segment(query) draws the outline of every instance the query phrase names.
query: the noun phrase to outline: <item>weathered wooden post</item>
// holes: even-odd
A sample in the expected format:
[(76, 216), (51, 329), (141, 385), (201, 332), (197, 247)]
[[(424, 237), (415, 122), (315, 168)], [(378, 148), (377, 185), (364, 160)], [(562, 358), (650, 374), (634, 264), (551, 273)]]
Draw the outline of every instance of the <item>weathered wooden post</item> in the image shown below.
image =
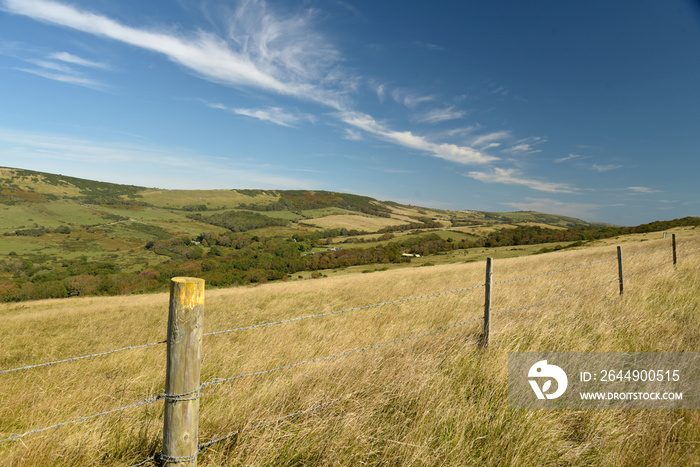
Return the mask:
[(481, 343), (482, 347), (488, 346), (490, 331), (490, 315), (491, 307), (492, 289), (493, 281), (492, 277), (493, 273), (493, 258), (489, 257), (486, 262), (485, 291), (484, 320), (484, 329)]
[(196, 467), (198, 447), (198, 428), (200, 385), (200, 371), (202, 356), (202, 347), (205, 281), (197, 278), (183, 277), (171, 278), (169, 316), (167, 334), (167, 356), (165, 394), (163, 448), (160, 458), (166, 464), (181, 467)]
[(622, 295), (624, 290), (624, 284), (623, 267), (622, 258), (621, 247), (617, 246), (618, 267), (619, 279), (619, 290), (620, 295)]
[(676, 240), (676, 233), (672, 234), (672, 240), (673, 258), (673, 262), (674, 268), (677, 267), (677, 259)]

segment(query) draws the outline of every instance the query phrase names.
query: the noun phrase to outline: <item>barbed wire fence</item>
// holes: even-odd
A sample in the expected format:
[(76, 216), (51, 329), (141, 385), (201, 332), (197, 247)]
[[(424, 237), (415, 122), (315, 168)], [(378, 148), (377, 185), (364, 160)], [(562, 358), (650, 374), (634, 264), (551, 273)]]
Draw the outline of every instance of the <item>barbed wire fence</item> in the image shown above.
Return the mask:
[[(161, 399), (171, 402), (187, 402), (198, 401), (204, 388), (244, 378), (259, 376), (296, 367), (333, 360), (434, 335), (475, 322), (488, 320), (490, 311), (485, 310), (484, 315), (438, 328), (430, 331), (312, 359), (297, 362), (268, 369), (225, 377), (212, 378), (200, 384), (195, 390), (179, 394), (162, 394), (146, 398), (138, 402), (117, 408), (17, 434), (0, 439), (0, 443), (15, 441), (30, 435), (79, 423), (142, 406), (154, 403)], [(660, 263), (630, 274), (622, 274), (621, 267), (619, 277), (602, 282), (587, 288), (562, 295), (543, 301), (497, 312), (489, 316), (500, 316), (540, 307), (592, 291), (651, 271), (677, 262), (677, 246), (694, 242), (699, 238), (693, 238), (680, 242), (676, 242), (674, 233), (672, 245), (665, 245), (622, 256), (618, 247), (618, 257), (591, 262), (517, 278), (494, 282), (499, 285), (546, 276), (630, 258), (668, 248), (673, 248), (673, 259)], [(198, 454), (208, 447), (231, 438), (244, 432), (253, 431), (292, 418), (314, 412), (341, 401), (351, 398), (355, 394), (349, 394), (342, 397), (323, 402), (309, 408), (290, 413), (266, 422), (250, 426), (196, 445), (196, 450), (186, 456), (169, 456), (162, 452), (132, 465), (139, 466), (155, 461), (164, 463), (195, 462)], [(325, 313), (320, 313), (205, 333), (203, 336), (211, 336), (342, 314), (357, 311), (448, 295), (482, 288), (487, 284), (478, 284), (472, 286), (338, 310)], [(168, 343), (167, 340), (145, 344), (129, 346), (101, 352), (42, 363), (1, 370), (0, 375), (110, 355), (115, 353), (152, 347)], [(685, 253), (681, 258), (691, 256), (700, 252), (700, 247)]]

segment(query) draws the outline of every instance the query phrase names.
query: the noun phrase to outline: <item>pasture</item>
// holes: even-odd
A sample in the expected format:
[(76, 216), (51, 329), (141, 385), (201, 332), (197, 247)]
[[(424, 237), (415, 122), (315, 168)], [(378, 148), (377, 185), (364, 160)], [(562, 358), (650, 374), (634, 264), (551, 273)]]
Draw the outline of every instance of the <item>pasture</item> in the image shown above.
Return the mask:
[[(478, 347), (483, 306), (484, 262), (439, 265), (207, 291), (204, 332), (231, 331), (204, 336), (202, 382), (209, 382), (201, 398), (199, 441), (205, 442), (240, 432), (201, 450), (198, 465), (607, 465), (691, 465), (700, 461), (700, 413), (696, 410), (512, 410), (507, 407), (507, 352), (540, 351), (700, 351), (700, 240), (679, 233), (679, 265), (673, 269), (667, 239), (623, 242), (627, 278), (624, 296), (617, 294), (615, 250), (612, 245), (495, 260), (491, 344), (486, 350)], [(164, 293), (134, 296), (96, 297), (0, 304), (0, 370), (152, 343), (149, 347), (20, 371), (0, 373), (0, 439), (138, 403), (163, 393), (166, 325), (168, 297)], [(0, 465), (131, 465), (153, 456), (160, 451), (163, 404), (160, 400), (0, 443)], [(328, 315), (236, 331), (240, 327), (299, 318), (316, 314)]]

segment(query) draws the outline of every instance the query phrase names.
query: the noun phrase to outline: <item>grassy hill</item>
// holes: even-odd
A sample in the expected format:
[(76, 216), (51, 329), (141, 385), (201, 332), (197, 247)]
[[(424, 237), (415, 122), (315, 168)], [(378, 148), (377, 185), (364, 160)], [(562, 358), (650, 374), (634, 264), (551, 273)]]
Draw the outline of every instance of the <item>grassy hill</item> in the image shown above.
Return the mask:
[[(166, 190), (93, 181), (67, 176), (0, 167), (0, 284), (0, 302), (85, 295), (114, 295), (164, 290), (173, 275), (194, 275), (205, 278), (210, 285), (219, 286), (316, 277), (330, 270), (380, 264), (382, 268), (424, 264), (426, 255), (438, 263), (476, 260), (475, 249), (523, 246), (509, 250), (509, 255), (528, 255), (544, 249), (533, 245), (555, 242), (554, 249), (621, 233), (613, 227), (590, 223), (577, 219), (534, 212), (496, 213), (473, 211), (451, 211), (403, 205), (353, 194), (302, 190)], [(661, 223), (650, 230), (667, 229), (683, 223)], [(691, 218), (684, 225), (700, 225), (700, 219)]]
[[(495, 261), (491, 337), (488, 349), (478, 349), (484, 298), (482, 288), (435, 295), (484, 283), (483, 261), (381, 271), (370, 274), (338, 275), (311, 281), (283, 281), (256, 286), (206, 290), (205, 333), (338, 311), (346, 312), (204, 336), (202, 382), (282, 368), (207, 386), (200, 400), (200, 443), (241, 432), (202, 450), (197, 465), (426, 465), (560, 465), (679, 466), (699, 463), (700, 410), (512, 410), (507, 403), (507, 361), (509, 352), (548, 351), (607, 352), (700, 352), (700, 294), (700, 245), (695, 228), (679, 229), (679, 267), (670, 266), (669, 240), (658, 234), (633, 234), (581, 249)], [(163, 393), (165, 344), (158, 345), (0, 375), (0, 439), (131, 405)], [(73, 298), (0, 304), (0, 370), (162, 341), (166, 334), (168, 297), (159, 293), (139, 296)], [(161, 451), (163, 401), (159, 400), (0, 443), (0, 465), (132, 465)], [(626, 280), (622, 297), (615, 282), (599, 285), (617, 277), (615, 244), (623, 243)]]

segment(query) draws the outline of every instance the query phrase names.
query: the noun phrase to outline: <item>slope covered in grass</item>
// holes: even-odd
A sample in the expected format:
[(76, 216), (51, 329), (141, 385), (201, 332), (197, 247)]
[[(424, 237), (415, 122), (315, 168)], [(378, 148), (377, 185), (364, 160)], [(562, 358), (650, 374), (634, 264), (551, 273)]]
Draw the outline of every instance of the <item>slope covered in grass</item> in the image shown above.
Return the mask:
[[(207, 291), (204, 333), (339, 311), (343, 313), (205, 336), (202, 381), (207, 382), (201, 399), (200, 442), (243, 431), (202, 450), (198, 465), (692, 465), (699, 462), (700, 415), (697, 410), (510, 410), (507, 405), (507, 355), (517, 351), (699, 351), (700, 323), (700, 240), (680, 244), (678, 268), (671, 266), (669, 239), (623, 243), (626, 280), (624, 297), (618, 294), (615, 245), (495, 261), (491, 343), (486, 350), (477, 347), (482, 325), (484, 262), (407, 269)], [(165, 346), (160, 345), (0, 375), (0, 439), (146, 400), (163, 392)], [(0, 370), (164, 340), (166, 328), (168, 296), (156, 295), (86, 298), (1, 305)], [(127, 465), (144, 460), (161, 450), (162, 405), (159, 401), (0, 443), (1, 465)], [(216, 379), (264, 372), (223, 382)], [(692, 237), (679, 235), (679, 243)]]

